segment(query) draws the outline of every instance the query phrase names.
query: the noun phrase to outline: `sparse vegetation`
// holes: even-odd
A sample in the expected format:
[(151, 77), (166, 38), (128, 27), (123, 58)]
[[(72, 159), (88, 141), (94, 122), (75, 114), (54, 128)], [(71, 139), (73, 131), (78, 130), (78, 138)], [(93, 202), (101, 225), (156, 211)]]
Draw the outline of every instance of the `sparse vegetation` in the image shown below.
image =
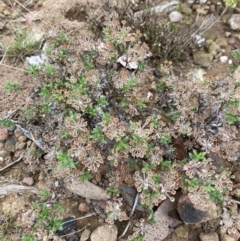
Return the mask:
[[(23, 157), (27, 171), (34, 173), (40, 171), (46, 172), (48, 189), (43, 189), (38, 200), (32, 202), (32, 208), (36, 214), (35, 224), (31, 227), (33, 231), (52, 233), (62, 229), (62, 209), (59, 203), (57, 186), (59, 182), (80, 180), (84, 182), (93, 180), (106, 191), (109, 197), (105, 211), (104, 220), (112, 225), (117, 221), (130, 220), (128, 224), (135, 224), (133, 236), (129, 236), (129, 240), (142, 241), (147, 232), (145, 226), (153, 224), (153, 209), (167, 199), (174, 202), (176, 193), (180, 191), (187, 195), (193, 204), (205, 205), (205, 201), (211, 199), (222, 209), (238, 212), (237, 207), (228, 205), (233, 199), (232, 192), (234, 180), (230, 169), (219, 168), (214, 159), (222, 159), (230, 165), (239, 166), (240, 149), (239, 138), (240, 111), (238, 98), (240, 89), (239, 80), (231, 76), (212, 79), (207, 76), (203, 82), (193, 76), (178, 77), (173, 74), (171, 60), (181, 60), (186, 56), (190, 32), (179, 34), (181, 30), (177, 25), (168, 23), (158, 25), (146, 20), (150, 13), (146, 13), (144, 24), (128, 25), (128, 20), (122, 21), (117, 12), (113, 11), (102, 16), (101, 34), (82, 33), (76, 38), (62, 31), (47, 40), (48, 48), (46, 52), (49, 58), (48, 63), (28, 66), (27, 70), (33, 81), (37, 79), (37, 90), (33, 99), (20, 108), (17, 115), (0, 121), (0, 126), (11, 127), (16, 123), (20, 126), (24, 126), (25, 134), (36, 146), (25, 149)], [(28, 38), (25, 28), (21, 33), (17, 32), (16, 41), (8, 50), (9, 56), (23, 58), (35, 51), (39, 42)], [(135, 215), (134, 210), (136, 206), (130, 211), (127, 203), (121, 196), (120, 184), (133, 187), (137, 193), (135, 202), (141, 204), (142, 211)], [(7, 216), (0, 229), (4, 236), (15, 228), (11, 219)], [(10, 93), (19, 90), (18, 83), (8, 83), (4, 90)], [(36, 237), (30, 231), (22, 234), (22, 240), (35, 241)], [(239, 52), (235, 51), (232, 56), (238, 61)], [(33, 136), (28, 130), (37, 130)], [(235, 2), (225, 2), (232, 7)], [(54, 193), (50, 190), (54, 184)]]

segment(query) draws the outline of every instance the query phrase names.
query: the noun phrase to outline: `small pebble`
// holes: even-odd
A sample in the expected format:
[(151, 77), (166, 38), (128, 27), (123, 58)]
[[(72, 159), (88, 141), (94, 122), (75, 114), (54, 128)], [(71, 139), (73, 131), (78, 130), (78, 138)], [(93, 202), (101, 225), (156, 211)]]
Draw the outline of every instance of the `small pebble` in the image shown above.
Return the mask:
[(40, 172), (38, 179), (39, 181), (44, 180), (45, 176), (44, 172)]
[(179, 22), (183, 19), (183, 15), (177, 11), (174, 11), (169, 14), (169, 18), (171, 22)]
[(228, 61), (229, 66), (230, 65), (232, 64), (232, 60), (230, 58)]
[(49, 190), (49, 189), (45, 181), (42, 180), (37, 183), (37, 188), (40, 190), (46, 189)]
[(27, 137), (23, 135), (19, 137), (18, 136), (18, 141), (21, 142), (26, 142), (27, 141)]
[(17, 138), (23, 135), (23, 133), (21, 129), (17, 128), (16, 128), (14, 132), (14, 134)]
[(32, 143), (33, 142), (29, 140), (28, 142), (27, 140), (27, 147), (30, 147)]
[(5, 158), (8, 154), (9, 153), (5, 150), (1, 150), (0, 153), (0, 157), (1, 157)]
[(80, 203), (78, 207), (78, 210), (81, 212), (85, 212), (89, 211), (90, 208), (84, 203)]
[(0, 165), (2, 165), (4, 161), (4, 158), (2, 157), (0, 157)]
[(32, 177), (25, 177), (22, 182), (24, 182), (22, 183), (28, 186), (32, 186), (34, 183), (34, 181)]
[(17, 149), (14, 153), (14, 159), (18, 159), (22, 154), (22, 151), (18, 150)]
[(231, 32), (225, 32), (225, 36), (228, 37), (232, 36), (231, 35)]
[(220, 58), (220, 62), (223, 63), (227, 63), (228, 59), (228, 57), (226, 56), (221, 56)]
[(0, 128), (0, 141), (5, 141), (8, 137), (8, 130), (5, 128)]
[(22, 150), (23, 148), (24, 150), (27, 144), (26, 142), (21, 142), (20, 144), (19, 142), (18, 149)]

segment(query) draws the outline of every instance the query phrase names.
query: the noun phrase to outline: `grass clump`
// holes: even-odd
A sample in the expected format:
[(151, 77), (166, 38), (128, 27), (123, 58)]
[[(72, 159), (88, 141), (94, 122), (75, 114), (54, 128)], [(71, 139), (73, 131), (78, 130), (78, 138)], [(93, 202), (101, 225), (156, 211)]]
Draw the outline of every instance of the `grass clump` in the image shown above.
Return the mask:
[(17, 232), (18, 231), (18, 227), (16, 226), (15, 221), (10, 214), (5, 214), (2, 220), (0, 220), (0, 240), (5, 241), (9, 240), (11, 234), (13, 234)]
[(10, 45), (5, 48), (5, 51), (7, 51), (7, 56), (17, 58), (23, 61), (25, 57), (35, 54), (39, 52), (40, 45), (42, 41), (41, 38), (39, 41), (36, 37), (35, 33), (29, 28), (25, 28), (18, 26), (15, 31), (14, 34), (14, 39), (10, 44)]

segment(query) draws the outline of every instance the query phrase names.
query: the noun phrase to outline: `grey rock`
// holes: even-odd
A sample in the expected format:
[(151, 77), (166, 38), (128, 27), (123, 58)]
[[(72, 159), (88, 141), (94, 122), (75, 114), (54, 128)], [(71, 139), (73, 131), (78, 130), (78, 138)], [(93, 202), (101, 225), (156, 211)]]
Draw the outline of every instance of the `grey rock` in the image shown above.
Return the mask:
[(83, 182), (79, 180), (75, 180), (72, 182), (69, 180), (64, 183), (65, 188), (70, 191), (80, 196), (91, 199), (98, 200), (107, 200), (108, 198), (107, 192), (101, 188), (95, 185), (90, 182), (86, 181)]
[(11, 138), (7, 139), (7, 140), (5, 144), (5, 149), (10, 152), (14, 152), (15, 151), (15, 147), (16, 141), (15, 142), (14, 138)]
[(228, 23), (231, 29), (234, 30), (240, 30), (240, 14), (233, 14), (229, 20), (228, 19)]
[(102, 240), (109, 241), (116, 241), (117, 239), (117, 232), (118, 234), (117, 227), (115, 225), (105, 224), (102, 226), (100, 226), (95, 229), (92, 233), (90, 238), (91, 240), (92, 241), (104, 241)]
[[(121, 184), (120, 186), (119, 184), (119, 187), (121, 195), (126, 202), (132, 207), (134, 203), (135, 198), (137, 193), (137, 190), (136, 189), (125, 184)], [(138, 200), (138, 204), (136, 206), (136, 210), (143, 211), (144, 211), (144, 209), (141, 205), (140, 200)]]
[(219, 241), (219, 238), (217, 233), (216, 232), (212, 232), (210, 233), (200, 233), (200, 236), (199, 237), (201, 241)]
[(178, 203), (177, 210), (179, 214), (180, 217), (184, 223), (191, 224), (196, 224), (205, 222), (217, 218), (221, 215), (217, 212), (217, 208), (215, 203), (210, 199), (206, 197), (204, 201), (204, 206), (203, 203), (195, 204), (192, 203), (189, 198), (188, 195), (183, 194), (180, 198)]

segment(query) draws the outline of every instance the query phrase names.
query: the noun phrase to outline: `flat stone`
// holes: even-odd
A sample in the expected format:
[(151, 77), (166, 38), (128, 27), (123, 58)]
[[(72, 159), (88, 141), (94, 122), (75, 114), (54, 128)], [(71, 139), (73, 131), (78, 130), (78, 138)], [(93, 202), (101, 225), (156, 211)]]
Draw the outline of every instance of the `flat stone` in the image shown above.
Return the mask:
[(117, 232), (118, 234), (117, 227), (115, 225), (105, 224), (104, 225), (97, 227), (92, 233), (90, 239), (91, 237), (91, 241), (104, 241), (102, 240), (111, 241), (116, 241), (117, 239)]
[(70, 191), (80, 196), (91, 199), (98, 200), (106, 200), (109, 198), (106, 191), (90, 182), (86, 181), (83, 182), (79, 180), (74, 180), (76, 181), (72, 182), (69, 180), (64, 183), (65, 188)]
[(217, 233), (216, 232), (212, 232), (210, 233), (200, 233), (200, 236), (199, 237), (201, 241), (219, 241), (219, 238)]
[(228, 20), (228, 23), (231, 29), (234, 30), (240, 30), (240, 14), (232, 14), (231, 18)]

